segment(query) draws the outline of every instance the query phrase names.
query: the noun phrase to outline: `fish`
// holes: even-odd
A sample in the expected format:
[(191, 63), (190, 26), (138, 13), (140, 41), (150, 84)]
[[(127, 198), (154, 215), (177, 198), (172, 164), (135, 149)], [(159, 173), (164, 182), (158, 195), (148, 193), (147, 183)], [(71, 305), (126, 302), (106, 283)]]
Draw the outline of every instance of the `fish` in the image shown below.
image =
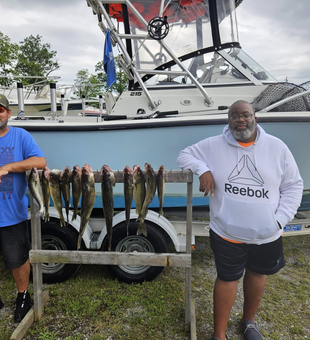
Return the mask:
[(43, 217), (44, 213), (44, 207), (42, 190), (40, 177), (38, 171), (36, 167), (33, 167), (29, 175), (28, 182), (28, 186), (31, 193), (37, 203), (39, 207), (39, 211), (37, 212), (36, 217), (38, 216)]
[(123, 171), (124, 189), (125, 209), (126, 223), (127, 233), (127, 237), (129, 233), (130, 213), (133, 197), (133, 172), (129, 166), (126, 166)]
[(44, 221), (47, 222), (50, 220), (49, 214), (50, 196), (50, 187), (46, 175), (50, 171), (47, 165), (42, 168), (42, 176), (41, 180), (43, 197), (43, 201), (45, 208), (45, 210)]
[(142, 209), (143, 204), (145, 197), (146, 191), (145, 182), (145, 178), (142, 170), (139, 165), (135, 165), (133, 168), (133, 195), (134, 201), (136, 205), (136, 214), (139, 215)]
[(81, 171), (78, 165), (76, 165), (73, 167), (72, 174), (72, 191), (73, 211), (72, 221), (76, 219), (77, 215), (78, 208), (82, 190), (81, 177)]
[(64, 200), (66, 213), (67, 219), (67, 223), (69, 223), (69, 217), (70, 197), (70, 188), (71, 174), (71, 170), (69, 166), (68, 166), (64, 168), (60, 176), (61, 186), (62, 195)]
[(137, 220), (139, 223), (137, 231), (137, 235), (142, 235), (143, 233), (146, 237), (147, 235), (147, 230), (144, 221), (148, 211), (147, 208), (148, 206), (152, 201), (156, 191), (156, 175), (153, 169), (149, 163), (145, 163), (146, 179), (146, 193), (142, 208)]
[(96, 194), (95, 189), (95, 181), (94, 174), (91, 167), (86, 163), (81, 169), (82, 196), (81, 203), (81, 212), (80, 227), (78, 239), (77, 249), (79, 250), (81, 247), (82, 237), (85, 231), (87, 225), (95, 203)]
[(112, 242), (112, 238), (113, 218), (114, 212), (113, 189), (113, 185), (114, 187), (116, 182), (115, 177), (113, 172), (107, 165), (103, 165), (100, 171), (102, 178), (101, 188), (102, 190), (102, 202), (105, 220), (106, 221), (107, 237), (108, 235), (109, 245), (108, 250), (111, 251)]
[(157, 177), (157, 189), (159, 205), (159, 216), (163, 215), (163, 203), (164, 199), (165, 183), (165, 169), (163, 165), (161, 165), (158, 170)]
[(62, 199), (61, 194), (60, 175), (60, 171), (57, 169), (53, 169), (50, 171), (45, 173), (45, 177), (46, 177), (49, 183), (50, 191), (52, 199), (54, 203), (54, 206), (59, 215), (60, 223), (61, 226), (65, 226), (65, 222), (64, 217), (62, 211)]

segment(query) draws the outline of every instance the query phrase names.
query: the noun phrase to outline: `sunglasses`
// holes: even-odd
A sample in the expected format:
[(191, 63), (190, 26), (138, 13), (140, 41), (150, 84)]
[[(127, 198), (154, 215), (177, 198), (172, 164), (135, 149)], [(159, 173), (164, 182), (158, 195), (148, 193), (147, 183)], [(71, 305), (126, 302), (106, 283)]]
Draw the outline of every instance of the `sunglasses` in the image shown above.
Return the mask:
[(7, 109), (5, 107), (1, 106), (0, 107), (0, 113), (4, 113)]

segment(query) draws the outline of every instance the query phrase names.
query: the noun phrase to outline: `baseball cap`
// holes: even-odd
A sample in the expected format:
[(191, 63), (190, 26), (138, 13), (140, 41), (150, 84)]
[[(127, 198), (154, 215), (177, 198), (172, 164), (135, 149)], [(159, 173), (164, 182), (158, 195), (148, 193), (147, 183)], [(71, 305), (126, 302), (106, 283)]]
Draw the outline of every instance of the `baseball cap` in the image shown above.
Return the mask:
[(6, 108), (7, 109), (9, 109), (9, 102), (5, 95), (1, 94), (0, 95), (0, 105)]

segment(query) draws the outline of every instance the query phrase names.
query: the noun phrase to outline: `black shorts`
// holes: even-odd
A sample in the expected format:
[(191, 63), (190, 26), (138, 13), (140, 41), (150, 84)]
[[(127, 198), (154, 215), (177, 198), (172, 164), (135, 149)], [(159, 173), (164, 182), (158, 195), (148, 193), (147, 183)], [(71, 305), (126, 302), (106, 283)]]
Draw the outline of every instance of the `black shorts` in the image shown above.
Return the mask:
[(285, 266), (283, 251), (282, 237), (281, 237), (274, 241), (269, 243), (258, 245), (254, 244), (236, 243), (230, 242), (218, 236), (215, 232), (210, 229), (210, 245), (215, 257), (215, 262), (217, 270), (218, 278), (224, 281), (235, 281), (240, 279), (243, 275), (244, 269), (248, 269), (253, 272), (266, 275), (274, 274), (275, 273)]
[(0, 227), (0, 237), (2, 253), (4, 261), (5, 267), (8, 269), (14, 269), (18, 268), (24, 264), (28, 260), (29, 256), (30, 244), (28, 226), (28, 222), (27, 220), (11, 226), (5, 227)]

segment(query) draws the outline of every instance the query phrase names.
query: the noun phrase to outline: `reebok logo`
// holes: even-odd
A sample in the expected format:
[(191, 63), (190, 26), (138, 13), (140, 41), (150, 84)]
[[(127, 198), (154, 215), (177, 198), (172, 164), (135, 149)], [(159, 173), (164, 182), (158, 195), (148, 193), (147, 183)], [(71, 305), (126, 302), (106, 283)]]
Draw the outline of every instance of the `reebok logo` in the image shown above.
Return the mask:
[[(247, 154), (241, 157), (238, 163), (234, 168), (228, 178), (229, 183), (225, 183), (225, 191), (232, 194), (258, 198), (269, 199), (268, 195), (269, 191), (264, 189), (252, 189), (251, 187), (255, 186), (261, 187), (264, 185), (264, 181), (258, 171), (255, 165), (251, 160)], [(247, 187), (240, 187), (231, 184), (238, 184)]]
[(225, 183), (225, 192), (228, 192), (237, 195), (239, 195), (251, 197), (264, 198), (269, 199), (268, 194), (269, 190), (265, 191), (265, 189), (259, 190), (261, 189), (254, 190), (248, 187), (246, 188), (240, 188), (227, 183)]
[(243, 156), (242, 156), (240, 160), (231, 173), (228, 178), (229, 183), (234, 183), (238, 184), (256, 186), (263, 186), (264, 182), (259, 173), (257, 169), (249, 157), (249, 156), (245, 155)]

